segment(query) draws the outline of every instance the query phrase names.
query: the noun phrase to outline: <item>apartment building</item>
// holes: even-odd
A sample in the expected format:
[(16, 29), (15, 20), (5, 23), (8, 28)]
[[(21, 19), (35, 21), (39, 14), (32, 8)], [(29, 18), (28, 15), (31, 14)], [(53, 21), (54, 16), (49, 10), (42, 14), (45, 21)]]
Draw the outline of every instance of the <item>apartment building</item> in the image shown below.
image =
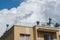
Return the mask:
[(46, 26), (38, 26), (38, 25), (31, 27), (25, 26), (13, 25), (9, 30), (4, 33), (4, 34), (0, 39), (1, 40), (60, 40), (60, 35), (59, 28)]

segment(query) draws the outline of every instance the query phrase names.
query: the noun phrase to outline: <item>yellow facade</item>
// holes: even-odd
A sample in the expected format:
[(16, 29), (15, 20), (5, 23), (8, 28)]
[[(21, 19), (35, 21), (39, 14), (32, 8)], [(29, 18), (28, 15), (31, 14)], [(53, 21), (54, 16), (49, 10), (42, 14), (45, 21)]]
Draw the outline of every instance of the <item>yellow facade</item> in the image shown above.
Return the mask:
[(5, 33), (4, 34), (0, 39), (1, 40), (14, 40), (14, 28), (13, 27)]
[(21, 40), (21, 34), (29, 35), (30, 36), (30, 40), (44, 40), (44, 34), (48, 34), (53, 36), (53, 40), (59, 40), (59, 34), (60, 36), (59, 29), (59, 28), (52, 27), (44, 26), (38, 26), (30, 27), (22, 26), (14, 25), (11, 29), (6, 32), (0, 39), (1, 40)]

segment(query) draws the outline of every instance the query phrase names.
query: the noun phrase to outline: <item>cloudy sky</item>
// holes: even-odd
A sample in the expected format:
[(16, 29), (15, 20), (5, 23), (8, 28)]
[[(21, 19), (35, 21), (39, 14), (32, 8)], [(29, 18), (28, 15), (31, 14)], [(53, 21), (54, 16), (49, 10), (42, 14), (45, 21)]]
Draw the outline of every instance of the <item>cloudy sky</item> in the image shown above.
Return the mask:
[(16, 23), (21, 22), (33, 23), (37, 21), (44, 22), (48, 20), (48, 18), (52, 18), (53, 20), (52, 21), (56, 23), (56, 22), (59, 23), (60, 23), (60, 0), (0, 0), (0, 35), (4, 35), (3, 34), (6, 30), (6, 24), (12, 25)]

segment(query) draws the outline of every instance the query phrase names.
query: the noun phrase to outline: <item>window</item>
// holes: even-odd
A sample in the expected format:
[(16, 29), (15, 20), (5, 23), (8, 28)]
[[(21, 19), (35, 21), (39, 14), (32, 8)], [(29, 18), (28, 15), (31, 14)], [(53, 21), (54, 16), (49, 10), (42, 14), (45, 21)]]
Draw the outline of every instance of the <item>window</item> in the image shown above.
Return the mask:
[(21, 34), (20, 36), (20, 40), (30, 40), (30, 35)]
[(53, 36), (51, 35), (45, 34), (44, 36), (44, 40), (53, 40)]

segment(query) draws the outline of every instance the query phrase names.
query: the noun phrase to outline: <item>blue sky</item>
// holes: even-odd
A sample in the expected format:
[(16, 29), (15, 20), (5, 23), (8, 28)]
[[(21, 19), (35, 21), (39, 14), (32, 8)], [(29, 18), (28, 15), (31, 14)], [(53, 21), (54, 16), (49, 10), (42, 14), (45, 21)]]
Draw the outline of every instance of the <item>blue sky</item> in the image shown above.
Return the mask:
[(0, 10), (4, 9), (8, 8), (6, 9), (11, 9), (11, 8), (19, 6), (22, 1), (23, 3), (23, 0), (0, 0)]

